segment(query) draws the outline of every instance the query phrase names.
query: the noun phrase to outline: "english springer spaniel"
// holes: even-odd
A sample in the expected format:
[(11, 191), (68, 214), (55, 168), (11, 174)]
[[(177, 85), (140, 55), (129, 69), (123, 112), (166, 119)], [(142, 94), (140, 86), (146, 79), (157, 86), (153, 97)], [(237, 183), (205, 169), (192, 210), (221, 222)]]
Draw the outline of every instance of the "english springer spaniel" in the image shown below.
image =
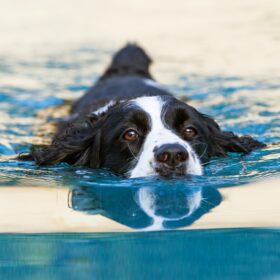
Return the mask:
[(84, 96), (74, 102), (68, 120), (58, 126), (57, 132), (49, 146), (33, 152), (32, 156), (38, 165), (51, 165), (61, 162), (66, 162), (73, 165), (95, 168), (107, 168), (114, 172), (131, 178), (155, 175), (166, 177), (183, 176), (187, 174), (201, 175), (203, 171), (203, 166), (212, 156), (226, 156), (227, 152), (234, 152), (247, 154), (256, 149), (266, 146), (249, 136), (238, 136), (231, 132), (223, 131), (213, 119), (199, 112), (194, 108), (177, 99), (154, 80), (149, 71), (151, 60), (144, 50), (137, 45), (129, 44), (115, 54), (109, 67), (95, 85), (88, 90)]

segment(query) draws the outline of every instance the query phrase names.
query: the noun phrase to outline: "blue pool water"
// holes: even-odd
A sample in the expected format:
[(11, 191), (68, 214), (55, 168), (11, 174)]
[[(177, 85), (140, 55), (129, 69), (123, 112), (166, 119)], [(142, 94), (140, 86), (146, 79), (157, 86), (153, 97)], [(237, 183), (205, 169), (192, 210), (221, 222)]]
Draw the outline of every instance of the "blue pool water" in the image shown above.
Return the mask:
[[(95, 81), (105, 68), (112, 51), (101, 50), (87, 47), (50, 55), (18, 57), (0, 56), (1, 65), (0, 74), (4, 79), (5, 83), (0, 85), (0, 111), (1, 115), (0, 126), (1, 184), (19, 184), (24, 180), (34, 181), (41, 180), (51, 185), (65, 184), (64, 179), (75, 183), (85, 179), (89, 181), (96, 176), (96, 172), (87, 170), (86, 175), (70, 167), (63, 165), (51, 168), (36, 168), (31, 162), (23, 163), (7, 159), (8, 156), (23, 152), (27, 152), (37, 138), (33, 132), (45, 123), (34, 115), (42, 109), (62, 104), (66, 100), (72, 100), (79, 97)], [(206, 77), (192, 74), (168, 72), (168, 62), (174, 70), (174, 62), (169, 58), (165, 60), (161, 57), (161, 62), (165, 64), (164, 73), (160, 73), (163, 77), (168, 77), (166, 87), (179, 96), (188, 97), (200, 111), (214, 117), (224, 130), (231, 130), (240, 134), (249, 134), (268, 144), (267, 148), (253, 153), (247, 156), (233, 155), (224, 159), (214, 159), (205, 169), (205, 176), (193, 179), (194, 185), (200, 184), (210, 186), (221, 187), (249, 182), (251, 180), (280, 174), (279, 146), (280, 138), (280, 118), (279, 97), (280, 83), (274, 79), (270, 81), (260, 80), (254, 81), (237, 77)], [(131, 182), (102, 174), (101, 179), (112, 184), (118, 184), (130, 185)], [(178, 68), (180, 70), (180, 62), (176, 61)]]
[(25, 280), (38, 279), (98, 279), (102, 280), (113, 279), (135, 280), (150, 279), (160, 279), (164, 280), (175, 279), (246, 279), (250, 280), (269, 279), (279, 279), (280, 270), (279, 243), (279, 232), (274, 230), (250, 229), (231, 229), (227, 230), (201, 230), (184, 232), (180, 231), (135, 233), (131, 234), (72, 234), (16, 235), (3, 235), (0, 240), (0, 254), (1, 262), (0, 269), (1, 279), (21, 279)]
[[(40, 138), (34, 132), (46, 122), (35, 115), (46, 108), (63, 104), (65, 100), (77, 98), (93, 83), (104, 68), (112, 51), (87, 47), (65, 51), (61, 53), (20, 57), (0, 56), (0, 75), (7, 78), (0, 88), (0, 185), (7, 186), (65, 186), (73, 190), (71, 206), (74, 210), (86, 212), (90, 214), (101, 214), (132, 228), (141, 229), (153, 226), (153, 215), (164, 216), (166, 221), (158, 221), (161, 228), (174, 229), (178, 227), (187, 226), (222, 202), (218, 189), (252, 182), (280, 175), (280, 112), (279, 101), (280, 81), (270, 80), (252, 80), (242, 77), (202, 76), (191, 73), (176, 73), (163, 69), (161, 75), (168, 77), (166, 86), (179, 96), (188, 97), (199, 110), (214, 117), (224, 130), (231, 130), (240, 134), (249, 134), (266, 143), (268, 147), (245, 156), (233, 154), (226, 158), (213, 159), (205, 168), (205, 174), (178, 181), (162, 181), (155, 178), (137, 179), (130, 180), (117, 177), (105, 170), (98, 171), (61, 164), (57, 166), (38, 168), (31, 162), (20, 162), (11, 158), (15, 154), (28, 151)], [(0, 271), (1, 279), (59, 279), (67, 274), (67, 279), (86, 279), (90, 275), (95, 275), (97, 279), (114, 279), (114, 274), (123, 275), (120, 279), (140, 279), (194, 279), (194, 275), (200, 275), (200, 279), (279, 279), (280, 271), (279, 247), (280, 235), (279, 230), (259, 229), (168, 231), (125, 234), (67, 234), (27, 235), (13, 234), (0, 236)], [(146, 189), (156, 198), (154, 213), (149, 213), (141, 206), (141, 191)], [(174, 72), (174, 63), (171, 58), (161, 58)], [(203, 201), (198, 207), (194, 204), (202, 192)], [(170, 278), (170, 271), (175, 275)]]

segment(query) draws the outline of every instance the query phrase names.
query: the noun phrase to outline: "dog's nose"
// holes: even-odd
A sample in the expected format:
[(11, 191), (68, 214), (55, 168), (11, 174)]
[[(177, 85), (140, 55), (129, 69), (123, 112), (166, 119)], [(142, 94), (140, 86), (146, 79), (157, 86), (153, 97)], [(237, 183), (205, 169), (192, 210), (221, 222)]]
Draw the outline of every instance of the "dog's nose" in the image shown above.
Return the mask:
[(176, 167), (185, 162), (186, 162), (189, 156), (187, 151), (182, 145), (178, 144), (165, 144), (155, 149), (154, 154), (155, 152), (155, 157), (156, 161), (167, 165), (172, 168)]

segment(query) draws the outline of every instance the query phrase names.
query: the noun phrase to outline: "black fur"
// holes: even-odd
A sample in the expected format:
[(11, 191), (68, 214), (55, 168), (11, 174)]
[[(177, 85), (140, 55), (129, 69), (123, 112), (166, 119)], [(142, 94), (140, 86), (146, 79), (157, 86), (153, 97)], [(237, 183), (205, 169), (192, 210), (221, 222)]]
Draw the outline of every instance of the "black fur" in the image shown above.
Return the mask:
[[(61, 162), (94, 168), (108, 168), (119, 174), (126, 174), (137, 162), (136, 158), (140, 151), (146, 135), (150, 129), (149, 124), (149, 118), (145, 112), (129, 103), (130, 98), (145, 96), (155, 96), (159, 95), (166, 100), (166, 105), (163, 111), (163, 118), (167, 126), (181, 137), (181, 129), (187, 125), (193, 125), (199, 133), (190, 143), (203, 162), (207, 162), (212, 156), (226, 156), (227, 152), (234, 152), (247, 154), (256, 149), (266, 146), (249, 136), (238, 136), (231, 132), (222, 131), (217, 123), (211, 118), (200, 113), (192, 107), (172, 97), (168, 91), (143, 83), (143, 78), (152, 79), (149, 70), (151, 60), (141, 48), (135, 45), (128, 45), (115, 55), (111, 64), (97, 83), (81, 98), (75, 102), (72, 108), (72, 116), (66, 124), (61, 125), (51, 144), (47, 147), (31, 154), (38, 165), (51, 165)], [(133, 144), (124, 142), (122, 138), (122, 132), (131, 127), (140, 131), (141, 137)], [(107, 113), (97, 116), (90, 113), (112, 100), (116, 101), (115, 105), (110, 108)], [(128, 100), (124, 102), (118, 103), (119, 100)]]
[(142, 48), (141, 48), (136, 45), (128, 44), (128, 45), (115, 54), (109, 67), (101, 77), (98, 82), (87, 91), (84, 96), (79, 99), (73, 104), (71, 112), (73, 114), (82, 114), (89, 113), (103, 106), (112, 100), (125, 100), (142, 96), (171, 95), (173, 95), (163, 88), (162, 89), (148, 85), (143, 82), (143, 78), (146, 79), (154, 80), (151, 75), (149, 68), (152, 61)]
[(100, 81), (104, 81), (106, 79), (114, 77), (125, 77), (129, 75), (132, 76), (136, 76), (144, 78), (152, 79), (149, 69), (150, 65), (153, 62), (143, 49), (134, 44), (129, 44), (117, 52), (114, 56), (111, 63), (108, 68), (100, 79)]
[[(56, 134), (50, 146), (44, 149), (38, 150), (33, 153), (33, 157), (38, 165), (52, 165), (61, 162), (66, 162), (73, 165), (86, 166), (93, 168), (106, 167), (119, 174), (123, 174), (129, 171), (136, 162), (133, 161), (140, 150), (145, 136), (150, 129), (147, 115), (138, 108), (134, 108), (126, 103), (117, 104), (110, 110), (110, 114), (101, 115), (98, 117), (95, 115), (89, 115), (79, 118), (72, 122), (69, 122), (66, 127)], [(129, 128), (136, 128), (144, 136), (134, 143), (128, 143), (122, 139), (123, 131)]]

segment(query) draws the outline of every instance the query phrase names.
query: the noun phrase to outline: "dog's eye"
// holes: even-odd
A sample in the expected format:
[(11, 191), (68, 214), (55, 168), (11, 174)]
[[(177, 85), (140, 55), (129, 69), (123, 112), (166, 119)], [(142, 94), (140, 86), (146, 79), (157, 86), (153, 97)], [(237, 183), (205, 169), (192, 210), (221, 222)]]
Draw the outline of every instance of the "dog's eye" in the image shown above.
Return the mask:
[(194, 138), (197, 134), (197, 132), (195, 128), (191, 127), (186, 127), (185, 129), (184, 127), (183, 134), (183, 138), (186, 140), (190, 140)]
[(139, 134), (137, 133), (138, 132), (132, 129), (129, 129), (131, 130), (127, 130), (123, 135), (123, 138), (124, 140), (132, 142), (133, 141), (137, 140), (139, 138)]

